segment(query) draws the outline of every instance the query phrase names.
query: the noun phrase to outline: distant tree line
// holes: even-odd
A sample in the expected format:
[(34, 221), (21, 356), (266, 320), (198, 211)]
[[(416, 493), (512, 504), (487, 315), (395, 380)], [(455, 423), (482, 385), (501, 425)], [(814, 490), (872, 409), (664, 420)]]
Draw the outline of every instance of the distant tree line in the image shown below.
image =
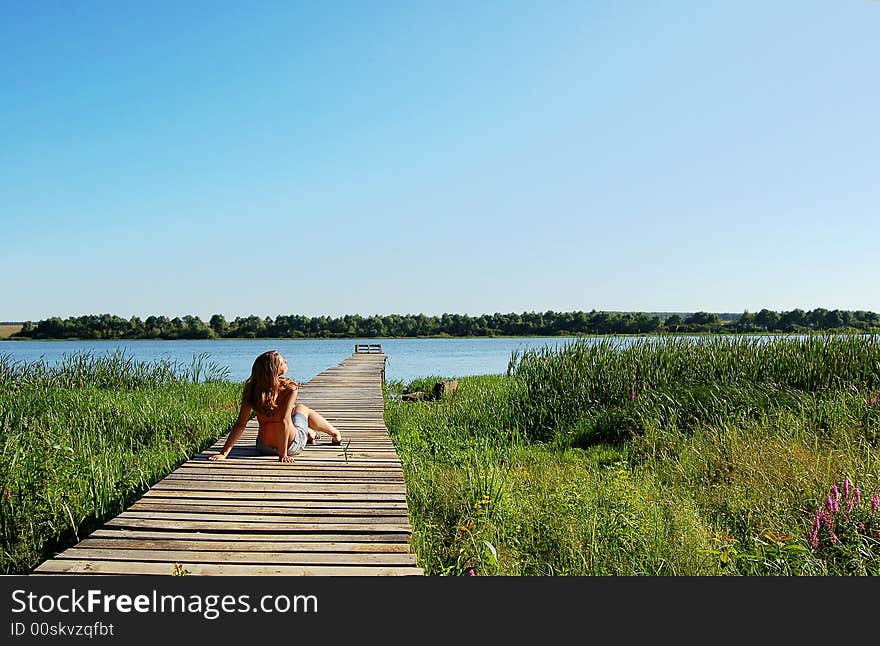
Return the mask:
[(875, 312), (817, 309), (809, 311), (798, 309), (782, 312), (763, 309), (759, 312), (731, 315), (697, 312), (691, 314), (599, 311), (499, 313), (478, 315), (448, 314), (433, 317), (420, 314), (373, 316), (347, 315), (335, 318), (325, 316), (283, 315), (261, 318), (256, 316), (238, 317), (229, 322), (222, 314), (214, 314), (207, 323), (195, 316), (174, 317), (158, 316), (124, 318), (108, 314), (62, 318), (53, 317), (34, 323), (27, 321), (13, 337), (36, 339), (205, 339), (228, 338), (330, 338), (535, 336), (674, 333), (733, 333), (838, 331), (845, 332), (880, 332), (880, 320)]

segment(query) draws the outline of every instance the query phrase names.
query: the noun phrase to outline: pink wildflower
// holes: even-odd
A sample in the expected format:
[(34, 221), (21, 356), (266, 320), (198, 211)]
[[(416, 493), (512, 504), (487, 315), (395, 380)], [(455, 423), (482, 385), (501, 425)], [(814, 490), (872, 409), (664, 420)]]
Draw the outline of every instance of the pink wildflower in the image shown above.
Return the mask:
[(858, 487), (854, 487), (854, 495), (856, 503), (856, 504), (861, 505), (862, 500), (862, 496), (861, 492)]
[(858, 530), (863, 532), (864, 530), (865, 532), (865, 524), (861, 522), (857, 525)]
[(843, 489), (844, 497), (848, 497), (850, 492), (850, 482), (848, 479), (844, 479), (843, 484)]
[(871, 506), (872, 512), (876, 512), (880, 506), (880, 494), (874, 492), (871, 497)]
[(630, 391), (630, 397), (631, 401), (635, 401), (636, 397), (635, 389), (634, 386), (631, 386)]
[(826, 509), (832, 513), (836, 513), (839, 509), (839, 504), (836, 498), (830, 495), (826, 499)]
[(819, 544), (819, 538), (818, 534), (821, 526), (822, 514), (821, 509), (817, 514), (811, 529), (810, 536), (811, 543), (815, 549)]
[(465, 569), (465, 574), (468, 576), (475, 576), (475, 570), (473, 566), (470, 566)]
[(11, 490), (8, 488), (6, 488), (5, 491), (5, 498), (8, 502), (11, 498)]
[(839, 501), (840, 497), (839, 489), (838, 488), (836, 484), (831, 485), (831, 494), (835, 500)]
[(832, 531), (830, 533), (831, 542), (832, 544), (836, 544), (840, 541), (839, 540), (836, 534)]

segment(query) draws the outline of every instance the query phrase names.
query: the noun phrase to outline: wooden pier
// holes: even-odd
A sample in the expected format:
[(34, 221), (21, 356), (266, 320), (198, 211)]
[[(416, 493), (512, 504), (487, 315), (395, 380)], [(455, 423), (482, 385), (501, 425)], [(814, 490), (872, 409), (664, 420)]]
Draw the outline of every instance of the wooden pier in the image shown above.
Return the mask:
[(343, 433), (342, 445), (333, 445), (325, 434), (295, 457), (295, 464), (281, 464), (275, 456), (258, 455), (255, 450), (256, 420), (252, 420), (226, 460), (209, 462), (208, 457), (222, 449), (226, 436), (219, 439), (210, 449), (190, 459), (150, 489), (127, 510), (72, 547), (39, 565), (33, 575), (89, 574), (288, 575), (349, 576), (424, 575), (409, 547), (410, 528), (402, 466), (384, 423), (382, 387), (386, 357), (380, 347), (356, 348), (352, 356), (301, 385), (298, 400), (316, 409)]

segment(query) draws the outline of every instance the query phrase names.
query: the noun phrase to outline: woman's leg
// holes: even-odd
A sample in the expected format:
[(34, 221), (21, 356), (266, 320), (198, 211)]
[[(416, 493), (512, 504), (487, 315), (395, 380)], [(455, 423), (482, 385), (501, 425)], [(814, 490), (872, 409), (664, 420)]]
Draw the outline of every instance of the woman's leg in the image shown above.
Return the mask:
[(306, 416), (309, 428), (326, 433), (331, 436), (333, 443), (339, 444), (342, 438), (340, 431), (327, 421), (321, 414), (305, 405), (297, 402), (293, 413), (300, 413)]

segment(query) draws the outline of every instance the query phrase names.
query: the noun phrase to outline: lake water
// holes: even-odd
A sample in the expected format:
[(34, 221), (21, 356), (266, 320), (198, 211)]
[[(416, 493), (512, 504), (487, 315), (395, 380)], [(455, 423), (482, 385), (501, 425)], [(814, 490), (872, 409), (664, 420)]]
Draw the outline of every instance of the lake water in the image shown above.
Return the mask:
[(66, 355), (78, 352), (90, 352), (97, 356), (121, 350), (138, 361), (169, 360), (188, 365), (199, 355), (207, 353), (209, 361), (228, 369), (231, 381), (243, 381), (248, 377), (254, 358), (266, 350), (277, 349), (287, 358), (290, 365), (288, 375), (304, 383), (320, 372), (336, 365), (353, 354), (355, 343), (380, 343), (387, 357), (386, 380), (408, 381), (421, 377), (457, 377), (486, 374), (505, 374), (512, 352), (543, 346), (555, 347), (572, 342), (574, 337), (519, 337), (510, 338), (390, 339), (256, 339), (178, 340), (74, 341), (0, 341), (0, 355), (8, 355), (14, 360), (31, 362), (41, 360), (53, 366)]

